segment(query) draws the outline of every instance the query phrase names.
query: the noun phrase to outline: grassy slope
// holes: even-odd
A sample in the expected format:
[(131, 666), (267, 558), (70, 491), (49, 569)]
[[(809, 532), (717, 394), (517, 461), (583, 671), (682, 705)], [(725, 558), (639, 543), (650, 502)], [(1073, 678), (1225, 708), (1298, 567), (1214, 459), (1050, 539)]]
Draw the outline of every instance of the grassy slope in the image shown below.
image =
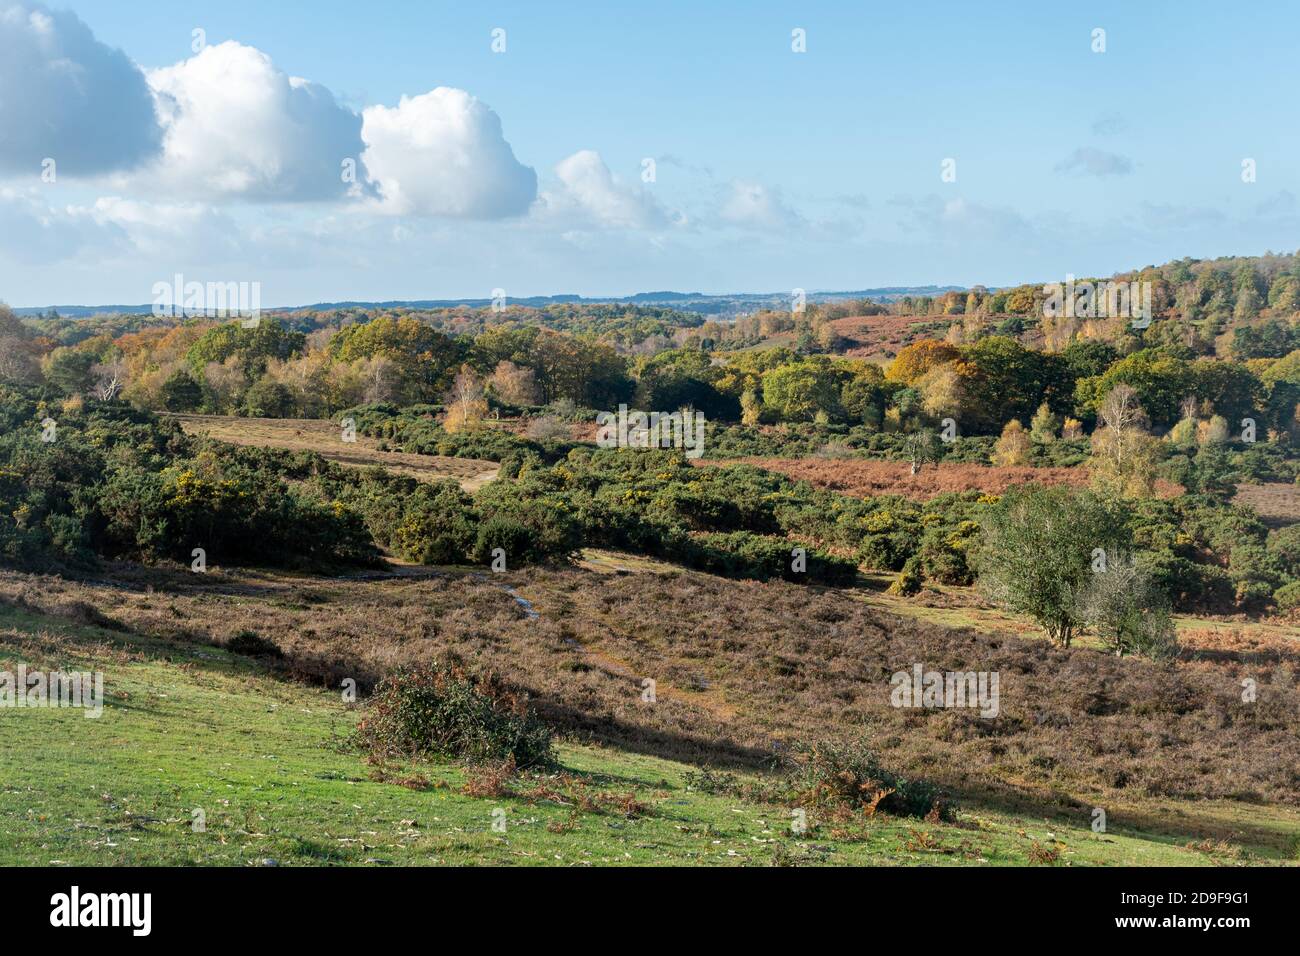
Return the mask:
[[(790, 810), (688, 791), (682, 778), (688, 767), (659, 759), (567, 744), (559, 749), (566, 770), (588, 776), (592, 789), (635, 793), (651, 810), (635, 820), (608, 814), (579, 814), (569, 830), (570, 808), (543, 801), (463, 796), (464, 771), (441, 765), (414, 767), (436, 785), (425, 792), (370, 780), (366, 762), (340, 744), (357, 719), (336, 694), (282, 682), (263, 674), (255, 664), (207, 646), (173, 644), (101, 630), (0, 605), (0, 668), (24, 658), (51, 667), (105, 670), (106, 709), (98, 721), (73, 710), (0, 710), (0, 864), (258, 864), (267, 859), (283, 864), (766, 864), (774, 862), (850, 864), (1023, 864), (1036, 846), (1062, 844), (1059, 861), (1072, 864), (1197, 864), (1233, 861), (1236, 854), (1183, 848), (1180, 840), (1112, 829), (1110, 834), (983, 809), (962, 811), (955, 826), (883, 818), (851, 826), (855, 839), (833, 836), (827, 823), (801, 838), (790, 834)], [(207, 815), (207, 832), (191, 832), (191, 811), (200, 806)], [(506, 810), (507, 834), (492, 832), (492, 811)], [(1295, 828), (1295, 820), (1277, 820), (1277, 828)]]

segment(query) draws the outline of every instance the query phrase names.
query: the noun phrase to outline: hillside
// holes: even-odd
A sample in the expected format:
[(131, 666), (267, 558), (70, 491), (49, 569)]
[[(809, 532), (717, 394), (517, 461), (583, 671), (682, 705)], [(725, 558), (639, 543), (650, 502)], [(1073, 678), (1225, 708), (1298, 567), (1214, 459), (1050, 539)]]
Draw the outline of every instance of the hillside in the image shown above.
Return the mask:
[[(215, 648), (198, 632), (185, 639), (191, 609), (217, 601), (227, 607), (222, 630), (258, 616), (269, 634), (313, 603), (323, 611), (310, 619), (325, 628), (341, 593), (359, 588), (394, 595), (432, 582), (374, 583), (226, 578), (198, 589), (125, 568), (111, 586), (66, 584), (5, 573), (0, 611), (0, 658), (106, 671), (104, 716), (90, 721), (77, 711), (11, 711), (0, 718), (0, 859), (23, 864), (343, 864), (728, 865), (869, 864), (1209, 864), (1276, 860), (1293, 855), (1300, 819), (1291, 809), (1244, 809), (1217, 799), (1178, 805), (1163, 823), (1145, 812), (1127, 817), (1115, 803), (1108, 833), (1092, 833), (1086, 814), (1030, 812), (983, 802), (964, 801), (953, 824), (879, 817), (855, 824), (813, 819), (806, 834), (791, 833), (789, 809), (701, 791), (691, 768), (656, 752), (673, 749), (664, 735), (644, 736), (639, 746), (561, 745), (561, 770), (523, 776), (505, 793), (481, 793), (487, 783), (450, 764), (370, 765), (344, 743), (360, 715), (336, 693), (285, 682), (282, 668)], [(513, 602), (485, 583), (478, 605), (499, 604), (493, 624), (509, 617)], [(592, 663), (593, 671), (566, 669), (590, 693), (608, 664)], [(161, 618), (183, 623), (142, 637), (135, 624)], [(393, 653), (380, 637), (369, 645), (371, 659)], [(88, 597), (101, 601), (108, 614), (88, 611)], [(415, 609), (399, 601), (397, 616), (409, 619)], [(202, 810), (205, 830), (195, 832), (195, 810)], [(681, 704), (683, 715), (711, 709)], [(505, 818), (505, 834), (493, 830), (493, 820)]]

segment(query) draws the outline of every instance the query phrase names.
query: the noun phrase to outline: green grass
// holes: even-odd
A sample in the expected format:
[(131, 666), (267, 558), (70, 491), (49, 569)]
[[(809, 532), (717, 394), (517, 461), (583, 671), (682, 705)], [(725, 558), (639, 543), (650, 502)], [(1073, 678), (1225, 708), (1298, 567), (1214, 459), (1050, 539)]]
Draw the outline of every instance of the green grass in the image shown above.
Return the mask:
[[(103, 669), (106, 701), (101, 719), (87, 719), (81, 711), (0, 708), (0, 865), (261, 865), (397, 864), (662, 865), (873, 864), (1000, 865), (1029, 863), (1036, 847), (1059, 847), (1058, 864), (1209, 864), (1238, 858), (1184, 848), (1177, 837), (1117, 831), (1098, 836), (1085, 827), (980, 808), (962, 808), (951, 825), (882, 818), (850, 824), (853, 839), (830, 832), (841, 825), (816, 820), (802, 837), (791, 832), (791, 810), (688, 790), (684, 776), (691, 768), (657, 758), (565, 743), (557, 749), (564, 771), (581, 777), (591, 792), (634, 793), (648, 811), (630, 820), (617, 812), (583, 813), (547, 800), (463, 796), (464, 770), (453, 765), (427, 764), (390, 770), (424, 775), (433, 787), (422, 791), (370, 779), (371, 767), (344, 743), (360, 716), (338, 694), (280, 681), (253, 663), (208, 646), (164, 643), (0, 606), (0, 670), (22, 659), (44, 668)], [(494, 810), (504, 810), (506, 833), (493, 832)], [(194, 832), (193, 810), (206, 814), (206, 831)]]

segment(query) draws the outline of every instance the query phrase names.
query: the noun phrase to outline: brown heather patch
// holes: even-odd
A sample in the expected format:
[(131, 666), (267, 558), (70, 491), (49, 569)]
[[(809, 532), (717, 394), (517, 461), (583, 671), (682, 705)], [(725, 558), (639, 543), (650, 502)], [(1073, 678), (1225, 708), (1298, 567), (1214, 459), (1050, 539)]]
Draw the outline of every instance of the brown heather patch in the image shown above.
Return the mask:
[[(864, 498), (891, 494), (924, 501), (949, 492), (977, 491), (990, 494), (1003, 494), (1009, 487), (1029, 483), (1083, 487), (1089, 483), (1088, 471), (1082, 468), (1050, 467), (1001, 467), (945, 462), (924, 467), (917, 475), (911, 475), (909, 463), (904, 462), (855, 459), (777, 458), (752, 457), (738, 460), (696, 462), (703, 465), (725, 465), (743, 462), (798, 480), (804, 480), (816, 487), (855, 497)], [(1160, 480), (1156, 488), (1161, 497), (1172, 497), (1182, 492), (1180, 486)]]
[[(758, 766), (794, 742), (866, 730), (883, 764), (899, 773), (934, 780), (963, 801), (989, 799), (1074, 810), (1162, 798), (1220, 798), (1300, 804), (1300, 687), (1294, 642), (1286, 637), (1191, 635), (1192, 659), (1171, 663), (1115, 658), (1087, 648), (1060, 650), (1045, 643), (897, 618), (844, 593), (781, 583), (739, 582), (683, 571), (604, 574), (576, 567), (505, 573), (410, 571), (376, 579), (334, 579), (254, 572), (193, 574), (187, 571), (117, 564), (92, 581), (0, 571), (0, 601), (62, 616), (70, 606), (89, 605), (118, 625), (151, 637), (154, 654), (176, 641), (222, 644), (244, 629), (275, 641), (286, 657), (258, 662), (281, 673), (335, 687), (349, 675), (365, 687), (396, 664), (457, 657), (473, 670), (494, 671), (527, 692), (542, 717), (573, 736), (674, 759), (717, 766)], [(1001, 715), (987, 720), (972, 710), (902, 710), (890, 706), (890, 676), (915, 664), (939, 671), (997, 671), (1001, 680)], [(530, 621), (504, 588), (508, 583), (534, 604), (541, 617)], [(1249, 676), (1259, 684), (1257, 703), (1242, 703), (1240, 681)], [(655, 679), (657, 702), (642, 701), (642, 679)], [(109, 646), (130, 639), (118, 631), (94, 632)]]
[(1300, 630), (1291, 629), (1289, 634), (1285, 625), (1269, 627), (1244, 624), (1220, 628), (1207, 628), (1191, 627), (1180, 629), (1179, 639), (1185, 656), (1212, 661), (1235, 661), (1250, 667), (1287, 667), (1300, 675)]
[(878, 315), (874, 316), (854, 316), (833, 320), (829, 323), (845, 341), (843, 352), (850, 357), (889, 360), (904, 346), (920, 338), (934, 337), (934, 330), (925, 328), (929, 323), (950, 321), (952, 317)]
[(1239, 487), (1233, 503), (1249, 505), (1254, 508), (1267, 525), (1271, 527), (1283, 527), (1300, 521), (1300, 484), (1281, 482), (1271, 482), (1256, 484), (1243, 484)]

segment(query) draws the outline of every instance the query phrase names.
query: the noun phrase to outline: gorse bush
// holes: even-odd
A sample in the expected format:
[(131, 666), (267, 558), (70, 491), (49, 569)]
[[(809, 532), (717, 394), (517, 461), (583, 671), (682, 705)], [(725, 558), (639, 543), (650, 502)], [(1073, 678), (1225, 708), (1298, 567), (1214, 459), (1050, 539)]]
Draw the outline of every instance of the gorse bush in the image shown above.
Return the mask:
[(526, 698), (492, 676), (477, 679), (456, 663), (435, 662), (397, 670), (376, 686), (365, 717), (358, 726), (358, 742), (378, 758), (440, 757), (462, 760), (478, 764), (511, 760), (519, 769), (552, 762), (552, 731), (529, 711)]
[[(14, 427), (0, 435), (0, 558), (30, 566), (57, 562), (90, 563), (98, 556), (190, 560), (195, 547), (205, 549), (209, 562), (306, 567), (373, 563), (378, 555), (360, 516), (303, 484), (314, 464), (287, 454), (223, 446), (185, 435), (178, 425), (116, 403), (92, 401), (53, 410), (28, 394), (0, 393), (4, 417)], [(42, 420), (54, 420), (53, 440), (43, 440)]]
[(431, 486), (421, 486), (406, 500), (400, 524), (393, 531), (389, 544), (404, 557), (423, 564), (452, 564), (464, 562), (474, 542), (476, 521), (472, 500), (454, 481), (444, 481)]
[(907, 560), (898, 577), (889, 586), (888, 593), (904, 596), (912, 596), (920, 592), (923, 585), (924, 577), (921, 572), (921, 563), (917, 556), (913, 556)]

